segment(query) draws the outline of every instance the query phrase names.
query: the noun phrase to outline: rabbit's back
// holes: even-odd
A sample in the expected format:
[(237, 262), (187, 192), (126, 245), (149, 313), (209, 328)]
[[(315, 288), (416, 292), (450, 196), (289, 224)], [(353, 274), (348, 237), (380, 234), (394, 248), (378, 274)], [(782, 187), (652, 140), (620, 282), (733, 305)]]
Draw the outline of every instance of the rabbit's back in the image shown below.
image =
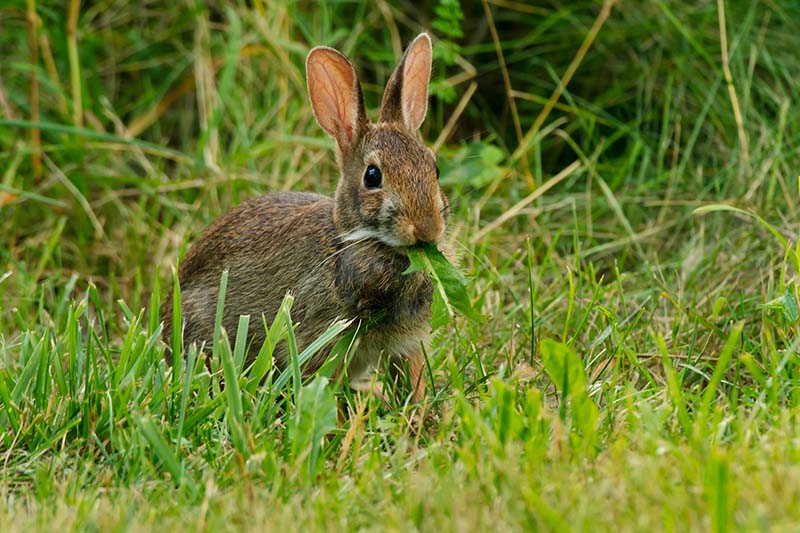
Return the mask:
[(331, 198), (313, 193), (291, 192), (270, 193), (243, 203), (235, 207), (206, 230), (197, 242), (192, 245), (180, 266), (180, 281), (196, 282), (195, 276), (201, 276), (205, 273), (213, 274), (216, 279), (215, 283), (219, 284), (219, 276), (223, 270), (230, 267), (230, 262), (241, 260), (253, 254), (269, 254), (275, 250), (273, 238), (284, 233), (290, 237), (298, 235), (291, 226), (298, 225), (309, 208), (324, 214), (332, 212), (333, 203)]
[[(333, 200), (325, 196), (309, 193), (270, 193), (239, 205), (211, 226), (190, 249), (180, 267), (181, 297), (185, 346), (195, 342), (209, 346), (212, 341), (219, 283), (223, 270), (229, 270), (223, 324), (229, 336), (235, 335), (239, 315), (250, 315), (249, 339), (257, 351), (265, 337), (262, 313), (270, 323), (287, 291), (300, 292), (292, 316), (313, 328), (315, 319), (324, 322), (338, 313), (337, 304), (331, 300), (330, 294), (334, 279), (330, 269), (322, 268), (323, 263), (336, 252), (337, 233), (333, 223)], [(171, 299), (164, 304), (162, 315), (165, 320), (165, 339), (171, 336)]]

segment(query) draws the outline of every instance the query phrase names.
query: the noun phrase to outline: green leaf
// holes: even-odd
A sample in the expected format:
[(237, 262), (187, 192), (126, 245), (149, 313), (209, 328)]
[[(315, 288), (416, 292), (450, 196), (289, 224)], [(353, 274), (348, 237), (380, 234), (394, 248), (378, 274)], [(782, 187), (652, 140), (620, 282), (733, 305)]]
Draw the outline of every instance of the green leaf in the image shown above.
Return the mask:
[(219, 357), (220, 335), (221, 337), (224, 306), (226, 295), (229, 272), (226, 268), (221, 274), (219, 290), (218, 290), (216, 306), (215, 323), (213, 335), (212, 354), (213, 361), (218, 361)]
[(447, 161), (442, 163), (442, 182), (465, 185), (477, 189), (482, 189), (488, 186), (502, 176), (508, 170), (501, 164), (506, 155), (501, 148), (492, 144), (480, 142), (475, 142), (461, 147), (448, 154)]
[(296, 411), (289, 429), (292, 453), (296, 459), (303, 456), (308, 467), (309, 480), (315, 476), (323, 464), (321, 452), (324, 437), (336, 427), (336, 402), (332, 391), (328, 386), (328, 379), (322, 376), (318, 376), (300, 390)]
[(524, 427), (524, 420), (517, 407), (517, 396), (515, 388), (499, 378), (494, 378), (491, 383), (489, 389), (490, 394), (486, 400), (486, 406), (492, 414), (488, 419), (494, 430), (499, 442), (503, 445), (518, 439)]
[[(228, 409), (226, 417), (234, 446), (246, 458), (249, 454), (248, 438), (247, 434), (238, 371), (226, 332), (222, 330), (218, 348), (221, 358), (225, 382), (224, 394), (227, 400)], [(238, 329), (246, 331), (249, 320), (249, 315), (242, 315), (240, 319)]]
[(431, 307), (431, 314), (432, 312), (430, 323), (432, 329), (435, 330), (445, 325), (451, 321), (451, 316), (446, 303), (439, 290), (435, 290)]
[[(285, 336), (287, 341), (289, 356), (293, 363), (287, 366), (279, 376), (274, 380), (273, 387), (277, 390), (282, 390), (291, 378), (293, 381), (293, 387), (297, 382), (297, 388), (291, 389), (295, 392), (295, 396), (299, 393), (302, 382), (302, 375), (301, 370), (302, 366), (316, 354), (321, 349), (345, 331), (352, 323), (352, 321), (343, 320), (339, 320), (330, 325), (325, 332), (306, 347), (302, 352), (298, 354), (294, 334), (294, 330), (293, 326), (289, 326), (286, 330)], [(287, 310), (286, 320), (286, 324), (291, 324), (291, 320), (288, 316)], [(299, 397), (294, 402), (299, 404)]]
[(786, 320), (790, 322), (797, 322), (800, 318), (800, 313), (798, 310), (798, 306), (794, 296), (791, 291), (787, 289), (783, 295), (758, 306), (758, 309), (762, 309), (775, 310), (781, 312)]
[(249, 381), (246, 386), (247, 391), (251, 394), (255, 394), (265, 376), (274, 367), (273, 355), (274, 349), (278, 342), (286, 337), (287, 326), (284, 320), (286, 316), (290, 316), (290, 311), (294, 301), (293, 296), (287, 292), (275, 316), (271, 325), (267, 326), (266, 319), (262, 313), (261, 317), (266, 335), (263, 343), (254, 361), (249, 368), (247, 372)]
[(191, 493), (196, 493), (196, 485), (189, 475), (185, 473), (180, 461), (176, 455), (172, 453), (164, 437), (151, 417), (143, 417), (135, 418), (141, 432), (149, 444), (155, 454), (164, 466), (170, 473), (177, 484), (183, 484), (187, 486)]
[(452, 265), (434, 244), (409, 248), (407, 252), (411, 264), (404, 273), (408, 274), (423, 271), (430, 277), (434, 285), (431, 326), (435, 329), (447, 323), (458, 313), (470, 319), (480, 323), (486, 323), (486, 316), (482, 315), (473, 305), (466, 290), (467, 279), (462, 272)]
[(459, 0), (440, 0), (434, 9), (435, 17), (432, 23), (432, 27), (449, 38), (459, 38), (463, 37), (463, 31), (461, 27), (461, 22), (464, 17)]
[(572, 392), (585, 390), (586, 384), (586, 378), (583, 363), (573, 350), (564, 344), (548, 339), (542, 340), (541, 349), (542, 361), (545, 368), (562, 396), (569, 396)]
[(706, 388), (702, 395), (702, 399), (695, 422), (696, 426), (697, 435), (703, 435), (707, 431), (706, 424), (709, 415), (712, 411), (712, 406), (718, 393), (718, 388), (722, 381), (725, 374), (728, 370), (733, 354), (740, 346), (742, 333), (744, 326), (744, 322), (740, 322), (734, 325), (724, 346), (719, 354), (714, 370)]
[[(12, 401), (7, 381), (13, 384), (13, 380), (8, 378), (8, 372), (4, 369), (0, 369), (0, 401), (4, 407), (4, 411), (0, 411), (0, 425), (5, 426), (4, 414), (8, 419), (11, 424), (14, 433), (18, 432), (20, 428), (19, 421), (19, 409), (16, 404)], [(10, 437), (10, 433), (6, 431), (4, 434), (4, 439)]]
[(588, 396), (587, 381), (583, 362), (572, 349), (565, 344), (546, 339), (541, 342), (541, 352), (543, 365), (553, 381), (561, 396), (560, 412), (562, 420), (566, 420), (568, 409), (571, 415), (572, 429), (582, 434), (582, 441), (585, 446), (592, 445), (596, 436), (599, 411), (593, 400)]
[(183, 326), (182, 321), (181, 292), (179, 278), (177, 269), (173, 267), (173, 285), (172, 318), (172, 367), (173, 385), (177, 386), (178, 377), (180, 366), (180, 359), (182, 355)]

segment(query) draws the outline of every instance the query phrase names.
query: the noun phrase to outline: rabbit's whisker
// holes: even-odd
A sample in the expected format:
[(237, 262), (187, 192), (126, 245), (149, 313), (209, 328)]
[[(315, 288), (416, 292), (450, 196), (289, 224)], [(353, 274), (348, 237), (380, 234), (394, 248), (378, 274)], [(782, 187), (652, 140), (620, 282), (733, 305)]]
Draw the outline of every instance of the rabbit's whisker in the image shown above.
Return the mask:
[(345, 251), (359, 244), (369, 240), (369, 236), (358, 240), (350, 242), (345, 246), (337, 250), (329, 255), (320, 262), (317, 268), (323, 266), (324, 264)]

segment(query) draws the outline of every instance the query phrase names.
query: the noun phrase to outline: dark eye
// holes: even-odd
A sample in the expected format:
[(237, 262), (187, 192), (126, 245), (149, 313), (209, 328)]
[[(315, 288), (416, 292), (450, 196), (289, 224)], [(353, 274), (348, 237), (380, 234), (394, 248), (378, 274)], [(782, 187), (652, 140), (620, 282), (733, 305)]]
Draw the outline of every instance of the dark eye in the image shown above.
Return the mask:
[(374, 165), (370, 164), (367, 169), (364, 175), (364, 184), (367, 189), (377, 189), (381, 188), (382, 184), (382, 174), (380, 169)]
[(440, 176), (440, 171), (438, 166), (435, 167), (436, 173), (436, 177), (437, 181), (439, 180)]

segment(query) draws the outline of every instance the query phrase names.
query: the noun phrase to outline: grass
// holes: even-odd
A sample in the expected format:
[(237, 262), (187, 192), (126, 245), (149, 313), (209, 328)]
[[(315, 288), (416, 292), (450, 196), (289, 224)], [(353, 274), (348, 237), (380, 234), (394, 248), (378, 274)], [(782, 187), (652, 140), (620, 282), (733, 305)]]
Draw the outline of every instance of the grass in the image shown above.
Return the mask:
[[(800, 116), (792, 106), (800, 93), (796, 2), (772, 2), (617, 2), (608, 10), (591, 1), (545, 3), (431, 1), (416, 9), (394, 2), (326, 2), (317, 7), (279, 2), (190, 3), (180, 8), (164, 2), (13, 2), (0, 8), (0, 388), (0, 530), (293, 529), (793, 530), (800, 524), (799, 361)], [(271, 346), (292, 339), (291, 300), (286, 300), (255, 366), (243, 368), (244, 339), (219, 329), (209, 367), (191, 348), (175, 372), (165, 363), (158, 305), (173, 287), (172, 268), (205, 226), (235, 204), (267, 190), (331, 191), (337, 182), (331, 144), (315, 124), (305, 97), (303, 57), (311, 45), (333, 44), (356, 60), (372, 110), (402, 45), (421, 29), (433, 29), (436, 58), (426, 138), (438, 147), (443, 187), (452, 201), (451, 232), (470, 280), (468, 296), (487, 324), (458, 318), (438, 329), (427, 359), (433, 383), (422, 428), (413, 422), (419, 407), (398, 399), (388, 407), (331, 379), (330, 366), (302, 384), (297, 370), (309, 353), (290, 350), (293, 365), (282, 374), (271, 366)], [(344, 324), (334, 324), (320, 342), (335, 342)], [(347, 338), (333, 352), (346, 358)]]

